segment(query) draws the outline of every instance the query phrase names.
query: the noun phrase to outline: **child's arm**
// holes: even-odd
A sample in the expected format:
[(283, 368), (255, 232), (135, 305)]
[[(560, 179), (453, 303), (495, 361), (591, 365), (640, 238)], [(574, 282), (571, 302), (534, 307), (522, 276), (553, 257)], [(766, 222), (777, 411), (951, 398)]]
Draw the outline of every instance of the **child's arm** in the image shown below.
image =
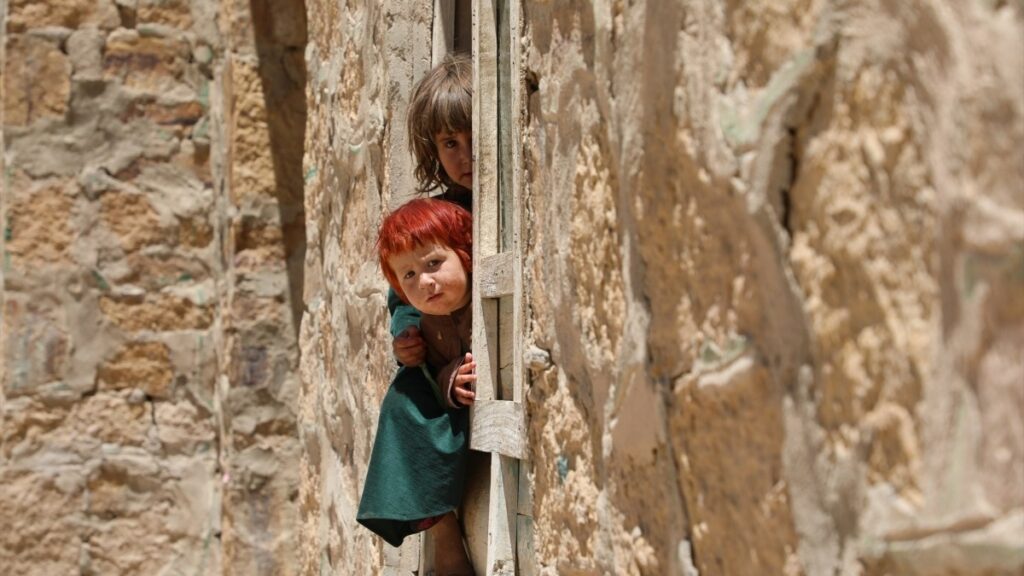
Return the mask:
[(390, 331), (393, 338), (392, 346), (394, 355), (401, 364), (408, 366), (415, 366), (424, 362), (426, 352), (423, 340), (419, 334), (420, 312), (413, 307), (401, 301), (394, 289), (389, 289), (388, 296), (388, 308), (391, 315)]

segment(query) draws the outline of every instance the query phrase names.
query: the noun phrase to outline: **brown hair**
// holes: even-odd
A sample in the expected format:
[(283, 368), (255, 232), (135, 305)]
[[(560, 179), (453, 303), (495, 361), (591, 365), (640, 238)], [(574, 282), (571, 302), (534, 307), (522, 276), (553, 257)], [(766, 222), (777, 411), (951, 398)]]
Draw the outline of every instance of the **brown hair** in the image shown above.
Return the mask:
[(435, 135), (442, 132), (472, 132), (473, 69), (469, 54), (448, 54), (417, 83), (409, 106), (407, 122), (409, 144), (415, 159), (414, 175), (420, 192), (427, 192), (442, 186), (449, 188), (456, 185), (448, 176), (441, 165), (434, 140)]

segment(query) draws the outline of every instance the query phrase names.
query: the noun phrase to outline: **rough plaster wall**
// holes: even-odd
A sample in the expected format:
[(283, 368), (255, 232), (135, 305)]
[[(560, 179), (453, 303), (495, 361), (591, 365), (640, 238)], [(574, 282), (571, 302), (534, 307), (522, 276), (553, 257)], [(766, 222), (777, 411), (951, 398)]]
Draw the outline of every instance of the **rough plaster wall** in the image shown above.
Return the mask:
[(530, 340), (551, 355), (551, 364), (537, 362), (528, 396), (534, 489), (535, 547), (542, 574), (1018, 574), (1024, 567), (1024, 394), (1024, 195), (1024, 16), (1018, 3), (787, 0), (783, 2), (524, 2), (528, 105), (523, 149), (527, 164), (526, 230)]
[(215, 376), (219, 262), (210, 123), (211, 55), (220, 41), (211, 21), (213, 2), (119, 2), (109, 0), (38, 2), (15, 0), (7, 4), (3, 82), (4, 187), (2, 371), (0, 466), (0, 561), (4, 574), (206, 574), (220, 571), (218, 474), (213, 389)]
[(377, 574), (396, 564), (395, 549), (382, 544), (380, 539), (354, 522), (370, 452), (380, 404), (394, 368), (387, 337), (386, 286), (372, 253), (376, 229), (391, 200), (412, 193), (410, 161), (405, 139), (404, 112), (414, 82), (430, 67), (430, 2), (388, 4), (308, 0), (309, 41), (306, 54), (309, 79), (307, 91), (308, 113), (305, 155), (306, 254), (304, 312), (300, 337), (302, 382), (298, 416), (302, 453), (300, 474), (301, 572), (309, 574)]

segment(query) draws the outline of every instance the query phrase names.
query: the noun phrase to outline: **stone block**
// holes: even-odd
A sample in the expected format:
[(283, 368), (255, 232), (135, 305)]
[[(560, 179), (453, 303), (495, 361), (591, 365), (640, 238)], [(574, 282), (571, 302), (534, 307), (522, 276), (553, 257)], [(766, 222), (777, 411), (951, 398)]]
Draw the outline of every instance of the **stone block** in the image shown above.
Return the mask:
[(134, 104), (132, 115), (146, 118), (158, 124), (166, 126), (193, 126), (204, 116), (205, 111), (201, 103), (196, 100), (176, 103), (150, 102), (142, 102)]
[(187, 42), (169, 37), (144, 37), (133, 31), (118, 31), (108, 36), (103, 59), (104, 74), (106, 78), (121, 81), (126, 86), (142, 93), (155, 94), (165, 93), (180, 85), (190, 53)]
[(212, 226), (209, 221), (209, 217), (205, 214), (201, 214), (185, 218), (179, 219), (178, 238), (179, 243), (187, 247), (194, 248), (203, 248), (207, 246), (212, 242), (214, 231)]
[(124, 252), (134, 252), (145, 246), (161, 243), (168, 240), (167, 235), (160, 227), (159, 215), (145, 196), (137, 194), (121, 193), (108, 193), (101, 196), (100, 212), (105, 225), (116, 235)]
[(69, 368), (72, 343), (62, 305), (53, 297), (42, 295), (30, 297), (9, 295), (5, 297), (2, 322), (4, 349), (3, 389), (7, 398), (32, 393), (42, 386), (66, 378)]
[(72, 197), (60, 186), (55, 184), (43, 188), (27, 195), (22, 199), (14, 197), (8, 207), (6, 237), (6, 250), (15, 266), (28, 268), (44, 264), (68, 263), (73, 232), (71, 221), (74, 203)]
[(79, 553), (82, 543), (79, 528), (84, 495), (81, 490), (65, 490), (59, 483), (60, 471), (56, 469), (27, 470), (6, 466), (0, 468), (0, 507), (4, 528), (0, 533), (0, 563), (5, 574), (23, 576), (45, 576), (55, 574), (79, 574)]
[(212, 416), (201, 412), (190, 401), (180, 402), (159, 402), (154, 405), (154, 419), (156, 424), (157, 436), (164, 451), (179, 454), (191, 454), (197, 451), (214, 446), (216, 442), (214, 424)]
[(154, 331), (199, 330), (209, 328), (213, 321), (213, 310), (209, 303), (198, 303), (191, 299), (176, 295), (162, 294), (148, 294), (142, 297), (105, 295), (100, 298), (100, 309), (109, 320), (122, 329), (128, 331)]
[(680, 463), (680, 492), (684, 495), (693, 535), (694, 558), (701, 573), (744, 574), (784, 574), (788, 564), (796, 562), (797, 536), (789, 501), (788, 488), (783, 478), (782, 446), (784, 437), (781, 394), (773, 390), (770, 373), (749, 354), (712, 372), (684, 379), (675, 388), (675, 405), (670, 418), (671, 440)]
[(153, 341), (141, 341), (128, 343), (99, 367), (97, 378), (100, 389), (114, 389), (137, 388), (154, 398), (166, 398), (170, 395), (174, 374), (168, 347), (164, 343)]
[(230, 230), (234, 257), (234, 262), (236, 269), (283, 269), (286, 252), (284, 235), (280, 223), (273, 221), (268, 221), (254, 217), (243, 217), (232, 221)]
[(135, 285), (147, 291), (158, 291), (163, 288), (205, 279), (210, 272), (201, 259), (168, 250), (153, 253), (139, 252), (129, 254), (126, 258), (99, 270), (106, 282)]
[(67, 50), (73, 72), (73, 79), (87, 81), (98, 80), (102, 78), (102, 52), (105, 41), (103, 33), (93, 28), (87, 28), (74, 31), (67, 41)]
[(73, 449), (77, 446), (82, 446), (78, 451), (88, 455), (92, 450), (88, 441), (92, 439), (106, 444), (141, 447), (146, 443), (152, 420), (149, 405), (132, 401), (128, 390), (119, 392), (98, 392), (73, 405), (66, 419), (54, 433), (55, 438), (47, 442)]
[(189, 0), (139, 0), (136, 6), (136, 20), (138, 24), (151, 23), (162, 24), (182, 30), (192, 27), (193, 19)]
[(8, 4), (7, 25), (8, 31), (17, 33), (36, 28), (57, 26), (72, 29), (94, 26), (104, 30), (111, 30), (120, 24), (119, 14), (113, 0), (48, 0), (44, 2), (33, 0), (10, 0)]
[(233, 58), (227, 68), (230, 74), (229, 87), (225, 95), (229, 99), (230, 113), (228, 129), (229, 147), (229, 183), (232, 201), (239, 203), (247, 196), (274, 196), (276, 191), (276, 178), (263, 87), (256, 63), (239, 58)]
[(13, 35), (8, 37), (6, 45), (6, 64), (3, 76), (4, 88), (4, 124), (15, 126), (24, 126), (44, 118), (61, 118), (68, 108), (72, 67), (68, 57), (62, 52), (58, 43), (41, 37), (22, 35)]

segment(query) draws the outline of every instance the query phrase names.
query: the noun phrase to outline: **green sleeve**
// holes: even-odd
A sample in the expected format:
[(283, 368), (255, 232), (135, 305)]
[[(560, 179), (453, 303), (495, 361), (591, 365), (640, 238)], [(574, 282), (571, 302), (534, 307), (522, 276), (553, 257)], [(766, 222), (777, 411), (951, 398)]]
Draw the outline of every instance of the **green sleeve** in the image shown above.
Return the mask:
[(419, 327), (421, 314), (418, 310), (402, 301), (393, 288), (389, 288), (387, 305), (391, 316), (390, 332), (393, 338), (410, 326), (414, 326)]

